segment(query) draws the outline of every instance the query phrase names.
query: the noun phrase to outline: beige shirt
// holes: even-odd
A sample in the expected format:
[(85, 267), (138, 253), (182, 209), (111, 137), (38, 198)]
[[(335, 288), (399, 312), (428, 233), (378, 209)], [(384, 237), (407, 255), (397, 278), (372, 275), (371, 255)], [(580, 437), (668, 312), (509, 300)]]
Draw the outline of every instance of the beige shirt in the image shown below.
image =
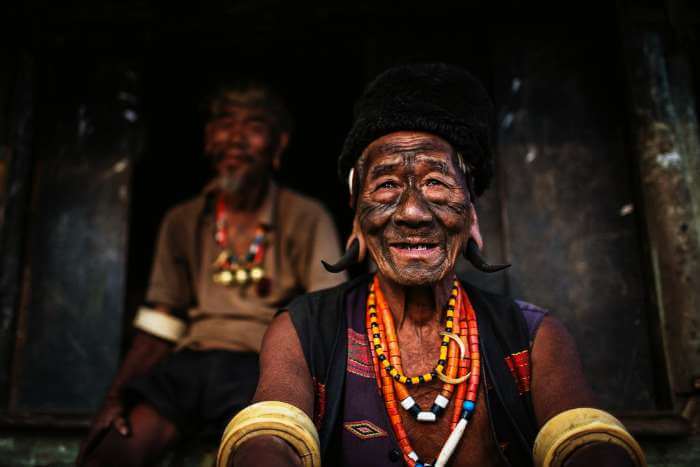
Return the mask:
[(161, 225), (147, 298), (149, 302), (187, 311), (190, 321), (187, 332), (178, 346), (199, 349), (223, 349), (259, 352), (263, 335), (277, 310), (299, 294), (334, 286), (346, 280), (346, 274), (329, 274), (321, 264), (320, 260), (335, 261), (342, 254), (333, 222), (323, 207), (315, 200), (272, 184), (268, 194), (258, 213), (258, 220), (269, 228), (263, 265), (265, 276), (271, 280), (268, 295), (259, 295), (255, 284), (243, 287), (228, 287), (212, 282), (213, 263), (222, 250), (214, 238), (215, 231), (214, 206), (215, 197), (209, 187), (196, 198), (176, 206), (167, 213)]

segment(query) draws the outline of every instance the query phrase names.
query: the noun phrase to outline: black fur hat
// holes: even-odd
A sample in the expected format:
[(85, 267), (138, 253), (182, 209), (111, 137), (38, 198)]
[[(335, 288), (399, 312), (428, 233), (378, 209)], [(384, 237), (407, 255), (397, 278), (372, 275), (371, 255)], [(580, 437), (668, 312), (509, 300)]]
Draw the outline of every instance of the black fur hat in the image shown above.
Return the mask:
[(349, 172), (365, 148), (373, 141), (382, 136), (395, 131), (423, 131), (438, 135), (450, 143), (462, 156), (473, 179), (473, 189), (478, 196), (488, 187), (493, 174), (493, 159), (490, 141), (490, 127), (493, 117), (493, 106), (483, 85), (468, 72), (459, 67), (442, 63), (404, 65), (392, 68), (382, 73), (369, 84), (355, 107), (354, 123), (345, 141), (338, 163), (340, 177), (346, 181)]

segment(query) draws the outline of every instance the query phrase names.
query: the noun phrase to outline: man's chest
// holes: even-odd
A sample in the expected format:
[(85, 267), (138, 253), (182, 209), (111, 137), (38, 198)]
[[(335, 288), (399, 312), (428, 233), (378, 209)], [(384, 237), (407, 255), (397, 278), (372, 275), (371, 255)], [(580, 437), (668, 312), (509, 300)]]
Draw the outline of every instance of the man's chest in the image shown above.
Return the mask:
[[(419, 422), (398, 404), (388, 402), (387, 390), (377, 388), (375, 373), (372, 369), (372, 356), (363, 334), (350, 332), (348, 359), (349, 376), (346, 382), (346, 398), (350, 395), (351, 399), (345, 401), (346, 428), (358, 423), (353, 420), (369, 420), (377, 423), (390, 433), (390, 437), (404, 447), (405, 441), (399, 441), (406, 435), (410, 447), (423, 461), (434, 462), (450, 434), (455, 411), (455, 393), (436, 423)], [(461, 466), (502, 466), (502, 457), (491, 428), (484, 390), (482, 383), (478, 396), (476, 410), (461, 440), (450, 465)], [(439, 340), (437, 345), (424, 346), (421, 353), (411, 343), (401, 347), (401, 354), (406, 374), (412, 374), (431, 371), (438, 358)], [(442, 381), (436, 381), (409, 388), (410, 395), (424, 411), (430, 409), (436, 398), (444, 390)], [(358, 452), (350, 457), (356, 461), (372, 452), (374, 458), (377, 452), (371, 445), (378, 442), (370, 437), (352, 447)], [(396, 423), (397, 414), (401, 424)]]
[[(289, 253), (285, 248), (281, 248), (277, 237), (283, 233), (273, 228), (265, 232), (261, 240), (256, 245), (255, 238), (259, 232), (253, 229), (246, 234), (241, 234), (236, 249), (230, 252), (216, 241), (217, 228), (211, 221), (202, 227), (199, 237), (199, 254), (192, 265), (193, 275), (192, 279), (199, 307), (203, 313), (218, 315), (229, 315), (269, 321), (280, 306), (288, 301), (299, 289), (299, 283), (288, 259)], [(228, 285), (217, 282), (213, 277), (219, 269), (218, 264), (223, 255), (227, 255), (249, 272), (258, 267), (263, 275), (261, 279), (252, 280), (251, 278), (241, 285), (234, 281)], [(258, 257), (254, 257), (251, 252), (257, 253)]]
[[(492, 432), (483, 386), (479, 392), (476, 410), (453, 456), (451, 465), (463, 467), (483, 466), (504, 466), (498, 445)], [(424, 423), (416, 421), (411, 415), (403, 410), (401, 416), (402, 422), (414, 449), (423, 460), (434, 461), (437, 457), (450, 434), (454, 410), (454, 401), (451, 401), (444, 413), (436, 423)], [(417, 391), (413, 391), (412, 395), (422, 407), (430, 407), (440, 388), (440, 383)]]

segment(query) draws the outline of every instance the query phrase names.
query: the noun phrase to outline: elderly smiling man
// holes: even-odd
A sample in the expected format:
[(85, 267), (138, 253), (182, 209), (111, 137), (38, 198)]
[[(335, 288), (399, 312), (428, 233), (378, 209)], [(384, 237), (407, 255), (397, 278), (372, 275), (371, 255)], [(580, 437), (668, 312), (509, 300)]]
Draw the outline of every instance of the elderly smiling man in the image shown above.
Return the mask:
[(329, 269), (339, 271), (370, 252), (378, 273), (294, 300), (274, 321), (266, 334), (261, 355), (261, 377), (255, 398), (258, 402), (237, 415), (225, 430), (219, 454), (219, 465), (306, 465), (386, 466), (404, 463), (410, 466), (512, 466), (645, 465), (642, 451), (620, 423), (609, 414), (596, 408), (571, 337), (557, 320), (535, 306), (485, 292), (455, 278), (455, 262), (462, 253), (478, 268), (488, 273), (506, 266), (488, 265), (479, 254), (481, 241), (474, 201), (489, 185), (493, 164), (489, 141), (490, 101), (483, 87), (466, 71), (440, 63), (394, 68), (382, 74), (367, 88), (356, 109), (356, 118), (339, 160), (340, 173), (348, 182), (355, 215), (353, 233), (345, 256)]

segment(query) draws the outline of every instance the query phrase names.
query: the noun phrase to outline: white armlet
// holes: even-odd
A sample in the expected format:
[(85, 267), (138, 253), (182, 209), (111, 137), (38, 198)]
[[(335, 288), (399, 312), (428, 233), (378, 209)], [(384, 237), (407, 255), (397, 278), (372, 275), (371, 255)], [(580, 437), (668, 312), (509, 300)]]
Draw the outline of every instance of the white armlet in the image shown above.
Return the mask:
[(168, 341), (176, 342), (184, 335), (186, 328), (186, 323), (176, 317), (145, 307), (141, 307), (138, 311), (135, 319), (133, 325), (138, 329)]

